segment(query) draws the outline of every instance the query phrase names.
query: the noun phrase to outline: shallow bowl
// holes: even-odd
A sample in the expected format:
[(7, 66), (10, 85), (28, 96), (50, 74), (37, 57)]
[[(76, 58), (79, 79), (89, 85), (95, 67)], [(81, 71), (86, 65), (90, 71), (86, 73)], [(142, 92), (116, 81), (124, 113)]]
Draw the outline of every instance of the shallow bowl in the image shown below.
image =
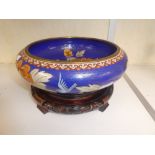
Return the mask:
[(32, 85), (38, 88), (48, 91), (58, 93), (75, 94), (79, 94), (97, 91), (111, 85), (122, 76), (126, 69), (127, 61), (127, 57), (124, 51), (117, 45), (107, 41), (99, 39), (94, 38), (72, 37), (63, 37), (61, 38), (52, 38), (38, 41), (33, 43), (29, 45), (25, 48), (18, 54), (16, 64), (18, 70), (24, 79), (26, 80)]

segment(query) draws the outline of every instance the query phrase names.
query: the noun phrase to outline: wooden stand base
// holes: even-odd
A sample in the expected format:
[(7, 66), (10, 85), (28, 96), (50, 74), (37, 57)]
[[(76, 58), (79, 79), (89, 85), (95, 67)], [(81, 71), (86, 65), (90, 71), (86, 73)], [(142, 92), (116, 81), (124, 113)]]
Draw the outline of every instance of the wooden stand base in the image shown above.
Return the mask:
[(61, 113), (70, 114), (77, 114), (91, 111), (95, 109), (98, 109), (103, 112), (108, 106), (108, 101), (111, 96), (113, 92), (113, 85), (110, 86), (96, 92), (90, 93), (78, 94), (72, 95), (74, 94), (67, 94), (51, 93), (37, 88), (33, 86), (31, 86), (32, 95), (37, 101), (37, 105), (38, 109), (45, 114), (46, 113), (50, 111), (53, 111)]

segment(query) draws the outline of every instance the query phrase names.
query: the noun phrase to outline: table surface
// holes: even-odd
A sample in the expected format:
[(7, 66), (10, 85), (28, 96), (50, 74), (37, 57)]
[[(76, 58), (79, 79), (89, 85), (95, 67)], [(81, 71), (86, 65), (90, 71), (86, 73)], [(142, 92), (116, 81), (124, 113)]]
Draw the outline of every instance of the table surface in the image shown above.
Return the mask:
[(141, 92), (145, 97), (149, 103), (154, 109), (155, 111), (155, 65), (150, 66), (142, 65), (130, 65), (128, 69), (128, 74), (129, 76), (135, 84), (136, 86)]
[[(52, 112), (44, 115), (37, 109), (35, 101), (32, 97), (30, 91), (30, 85), (23, 80), (20, 76), (15, 67), (15, 64), (1, 64), (0, 67), (1, 76), (0, 85), (0, 134), (155, 134), (155, 122), (139, 100), (128, 84), (124, 78), (121, 78), (114, 86), (114, 92), (109, 102), (110, 104), (108, 108), (103, 112), (97, 110), (92, 112), (82, 114), (74, 115), (70, 115), (60, 114)], [(146, 72), (140, 72), (139, 76), (134, 74), (137, 73), (138, 68), (130, 66), (127, 72), (127, 74), (135, 80), (133, 80), (142, 91), (147, 98), (153, 106), (155, 100), (153, 91), (154, 87), (152, 87), (152, 81), (154, 86), (155, 86), (155, 83), (152, 76), (149, 82), (145, 78), (150, 78), (149, 74), (153, 75), (155, 78), (155, 69), (153, 74), (151, 71), (149, 72), (146, 67)], [(141, 78), (141, 84), (139, 81), (143, 74), (148, 76)]]

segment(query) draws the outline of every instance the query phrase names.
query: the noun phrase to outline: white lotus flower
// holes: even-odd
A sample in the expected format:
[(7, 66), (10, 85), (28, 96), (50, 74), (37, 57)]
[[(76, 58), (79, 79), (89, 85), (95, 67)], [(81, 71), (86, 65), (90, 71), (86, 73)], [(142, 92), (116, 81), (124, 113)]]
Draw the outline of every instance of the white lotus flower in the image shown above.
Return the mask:
[(44, 71), (39, 71), (39, 69), (33, 69), (30, 73), (32, 77), (33, 81), (33, 84), (42, 88), (45, 88), (46, 86), (46, 84), (44, 83), (49, 82), (49, 79), (53, 76), (51, 74), (47, 73)]
[(85, 92), (96, 91), (104, 88), (109, 86), (113, 84), (113, 82), (110, 83), (106, 85), (102, 85), (92, 84), (87, 85), (89, 86), (84, 86), (76, 87), (76, 89), (78, 89), (81, 93)]

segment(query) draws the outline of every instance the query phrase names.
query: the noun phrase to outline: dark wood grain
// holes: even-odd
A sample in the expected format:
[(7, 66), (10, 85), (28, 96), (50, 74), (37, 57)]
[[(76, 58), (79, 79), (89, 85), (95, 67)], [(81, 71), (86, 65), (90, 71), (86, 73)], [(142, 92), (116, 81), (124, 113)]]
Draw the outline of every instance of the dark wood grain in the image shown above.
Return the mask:
[(61, 113), (70, 114), (77, 114), (91, 111), (97, 109), (101, 110), (99, 111), (103, 111), (109, 106), (108, 101), (111, 96), (113, 92), (113, 85), (110, 86), (98, 91), (90, 93), (76, 94), (69, 94), (51, 93), (41, 89), (39, 89), (33, 86), (31, 86), (32, 95), (37, 101), (37, 106), (40, 111), (45, 114), (50, 111), (53, 111)]

